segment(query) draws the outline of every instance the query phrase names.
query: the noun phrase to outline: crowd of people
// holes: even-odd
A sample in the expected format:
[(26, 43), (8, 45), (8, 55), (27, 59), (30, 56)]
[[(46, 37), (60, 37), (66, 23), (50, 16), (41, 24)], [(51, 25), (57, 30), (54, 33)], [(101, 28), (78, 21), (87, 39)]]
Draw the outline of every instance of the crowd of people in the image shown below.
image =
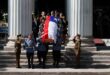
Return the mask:
[[(53, 53), (52, 52), (53, 56), (53, 66), (55, 67), (59, 67), (59, 64), (61, 56), (61, 45), (65, 43), (65, 41), (67, 34), (67, 22), (65, 17), (62, 12), (60, 12), (56, 10), (55, 11), (51, 11), (49, 14), (49, 12), (47, 13), (44, 11), (41, 12), (41, 15), (37, 16), (37, 18), (34, 14), (32, 17), (32, 31), (34, 31), (30, 34), (29, 34), (27, 38), (25, 38), (23, 43), (24, 43), (23, 47), (26, 51), (26, 55), (28, 60), (28, 68), (34, 68), (33, 62), (34, 60), (34, 52), (37, 51), (37, 55), (39, 64), (40, 67), (45, 68), (46, 66), (46, 58), (49, 48), (49, 44), (53, 45), (53, 49), (52, 47)], [(21, 40), (21, 35), (19, 35), (18, 34), (17, 39), (15, 42), (16, 56), (16, 62), (17, 68), (21, 68), (20, 63), (21, 46), (22, 41)]]
[[(68, 26), (67, 21), (65, 17), (62, 12), (58, 12), (57, 10), (54, 11), (49, 12), (51, 13), (47, 12), (47, 13), (44, 11), (40, 12), (42, 13), (36, 16), (33, 14), (32, 18), (33, 22), (32, 25), (32, 29), (34, 36), (34, 38), (39, 37), (43, 37), (44, 41), (47, 37), (48, 39), (47, 35), (45, 37), (44, 37), (40, 35), (46, 34), (44, 33), (51, 33), (49, 34), (48, 35), (50, 36), (48, 37), (52, 37), (49, 35), (52, 34), (53, 34), (59, 30), (60, 30), (60, 33), (65, 40), (67, 33), (67, 27), (68, 29), (67, 24)], [(54, 42), (55, 40), (55, 36), (57, 35), (53, 35), (52, 38), (54, 38)], [(50, 25), (52, 24), (56, 24), (57, 25)], [(54, 28), (51, 27), (53, 26)], [(55, 30), (52, 30), (53, 29)]]

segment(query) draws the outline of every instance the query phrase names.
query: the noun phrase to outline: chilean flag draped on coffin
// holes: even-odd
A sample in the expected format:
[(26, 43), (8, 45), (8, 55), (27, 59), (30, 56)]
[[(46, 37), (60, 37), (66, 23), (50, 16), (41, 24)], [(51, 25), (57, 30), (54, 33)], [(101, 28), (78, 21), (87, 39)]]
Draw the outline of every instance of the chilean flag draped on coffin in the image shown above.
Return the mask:
[(42, 41), (45, 42), (45, 41), (50, 39), (54, 41), (55, 42), (56, 42), (57, 36), (57, 28), (58, 30), (57, 22), (58, 22), (57, 18), (56, 18), (53, 16), (47, 16), (44, 24), (43, 33)]

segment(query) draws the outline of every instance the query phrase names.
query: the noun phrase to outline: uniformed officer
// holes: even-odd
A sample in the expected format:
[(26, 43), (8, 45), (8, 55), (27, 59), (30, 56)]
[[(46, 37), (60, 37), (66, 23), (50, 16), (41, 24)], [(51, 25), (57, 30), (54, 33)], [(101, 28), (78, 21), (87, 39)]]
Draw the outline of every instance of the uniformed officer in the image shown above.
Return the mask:
[(28, 60), (28, 68), (34, 68), (33, 63), (34, 51), (35, 47), (35, 43), (33, 39), (32, 40), (32, 35), (31, 34), (27, 36), (29, 37), (25, 39), (24, 43), (26, 51), (27, 58)]
[(17, 38), (15, 42), (15, 47), (16, 59), (16, 66), (17, 68), (21, 68), (20, 63), (20, 59), (21, 49), (21, 45), (22, 41), (20, 37), (21, 37), (21, 35), (17, 35)]
[(74, 49), (75, 49), (76, 61), (76, 67), (80, 67), (80, 53), (81, 41), (80, 36), (81, 35), (77, 34), (74, 39), (75, 40), (73, 40), (75, 44)]

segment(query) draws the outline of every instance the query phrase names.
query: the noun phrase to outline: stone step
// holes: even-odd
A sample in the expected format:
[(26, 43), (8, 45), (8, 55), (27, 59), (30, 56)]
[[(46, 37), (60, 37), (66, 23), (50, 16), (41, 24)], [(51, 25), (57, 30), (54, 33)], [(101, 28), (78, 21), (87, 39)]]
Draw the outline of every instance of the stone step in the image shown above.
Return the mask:
[[(0, 63), (0, 68), (10, 67), (11, 69), (11, 67), (15, 68), (16, 67), (16, 63), (10, 64), (4, 63)], [(28, 67), (28, 63), (26, 62), (22, 63), (20, 63), (21, 67), (23, 68), (27, 68)], [(49, 67), (53, 68), (53, 63), (46, 63), (46, 67), (49, 68)], [(62, 68), (66, 67), (65, 64), (66, 63), (59, 63), (60, 67), (64, 67)], [(38, 62), (34, 63), (33, 64), (36, 69), (38, 67), (39, 68)]]
[[(81, 70), (82, 69), (88, 68), (87, 69), (91, 68), (100, 69), (105, 69), (103, 68), (108, 69), (110, 68), (110, 63), (88, 63), (84, 64), (86, 63), (81, 63), (80, 66)], [(67, 66), (65, 67), (71, 68), (75, 68), (76, 64), (75, 63), (71, 64), (69, 63), (64, 64)]]
[[(0, 59), (7, 59), (5, 60), (10, 59), (16, 59), (16, 56), (14, 55), (0, 55)], [(26, 55), (20, 55), (20, 59), (26, 59), (27, 58)], [(53, 57), (53, 55), (48, 55), (46, 56), (48, 59), (52, 59)], [(34, 54), (34, 58), (37, 58), (37, 53), (35, 56)], [(62, 58), (65, 58), (63, 57), (65, 56), (61, 55)]]
[[(16, 49), (13, 47), (6, 47), (5, 45), (4, 50), (7, 51), (11, 50), (11, 51)], [(61, 45), (61, 49), (65, 49), (65, 45)], [(53, 47), (53, 45), (49, 45), (49, 49), (52, 49)], [(23, 47), (22, 50), (24, 50)]]
[[(106, 51), (91, 51), (93, 52), (85, 51), (81, 51), (81, 56), (85, 55), (89, 56), (98, 55), (108, 55), (109, 57), (110, 53), (110, 50)], [(66, 50), (65, 55), (74, 55), (75, 53), (75, 51), (73, 50)]]
[[(101, 52), (97, 51), (93, 51), (95, 52), (81, 52), (81, 57), (86, 58), (96, 58), (94, 57), (98, 58), (102, 58), (102, 57), (106, 58), (107, 57), (108, 58), (110, 54), (110, 51), (99, 51)], [(2, 58), (9, 58), (7, 57), (12, 58), (10, 57), (14, 58), (15, 58), (15, 54), (14, 51), (0, 51), (0, 58), (4, 57)], [(62, 56), (67, 56), (71, 57), (75, 56), (75, 54), (71, 52), (66, 51), (66, 52), (65, 54), (65, 50), (62, 50), (61, 52)], [(22, 58), (26, 57), (26, 51), (22, 51), (21, 56), (21, 58), (24, 57)], [(51, 49), (48, 53), (48, 56), (52, 57), (52, 51)], [(37, 51), (33, 54), (36, 56), (37, 56)]]
[(95, 55), (88, 57), (86, 54), (85, 56), (81, 56), (80, 58), (86, 60), (90, 60), (92, 58), (94, 60), (109, 60), (110, 58), (110, 56), (100, 55)]
[(4, 68), (0, 70), (0, 75), (109, 75), (110, 73), (110, 69), (90, 69), (92, 68), (88, 69), (76, 69), (72, 68), (74, 69), (70, 68), (63, 68), (55, 69), (57, 68), (47, 69), (25, 69), (27, 68), (23, 69), (9, 68)]
[[(82, 64), (82, 63), (86, 64), (95, 63), (110, 63), (110, 60), (106, 59), (106, 60), (97, 59), (99, 60), (95, 59), (90, 59), (88, 60), (84, 59), (80, 59), (80, 63)], [(75, 62), (75, 59), (67, 58), (65, 59), (64, 60), (64, 61), (69, 63), (69, 61), (71, 65), (72, 62)]]
[[(102, 59), (104, 60), (99, 59), (95, 60), (97, 59), (90, 59), (88, 60), (84, 59), (80, 59), (80, 63), (83, 64), (87, 64), (96, 63), (100, 63), (98, 64), (103, 63), (110, 63), (110, 60), (106, 59), (107, 60)], [(6, 59), (8, 60), (4, 59), (2, 59), (1, 58), (0, 63), (12, 64), (16, 62), (16, 60), (14, 59)], [(60, 62), (67, 63), (71, 63), (69, 64), (75, 63), (75, 59), (65, 59), (61, 58)], [(26, 62), (27, 64), (27, 59), (21, 59), (20, 61), (21, 63), (25, 63)], [(47, 59), (46, 63), (47, 62), (48, 63), (52, 63), (53, 61), (53, 59)], [(34, 59), (35, 64), (37, 61), (38, 63), (38, 59)]]
[[(99, 55), (109, 56), (110, 55), (110, 51), (91, 51), (93, 52), (85, 51), (81, 51), (81, 56), (85, 56), (83, 55), (89, 56), (98, 55), (101, 56)], [(7, 51), (3, 50), (1, 51), (0, 52), (0, 56), (9, 55), (15, 55), (15, 51)], [(73, 57), (74, 51), (72, 50), (66, 50), (68, 51), (64, 50), (61, 50), (61, 53), (64, 54), (71, 56), (72, 55)], [(26, 51), (24, 49), (22, 52), (21, 50), (21, 55), (26, 55)], [(52, 55), (52, 50), (49, 50), (48, 53), (48, 55)], [(35, 54), (36, 56), (37, 52), (36, 50), (34, 54)]]
[[(6, 54), (4, 55), (12, 54), (10, 55), (15, 55), (15, 51), (13, 50), (11, 51), (1, 50), (0, 53), (2, 55)], [(21, 50), (21, 55), (25, 55), (26, 54), (26, 50)], [(52, 54), (52, 50), (48, 50), (48, 54)], [(66, 50), (61, 50), (61, 53), (65, 53)], [(35, 51), (34, 54), (37, 54), (37, 51)]]
[[(62, 72), (64, 74), (65, 73), (66, 75), (76, 75), (77, 74), (77, 75), (88, 75), (91, 74), (92, 75), (96, 73), (99, 73), (97, 75), (109, 75), (110, 72), (110, 69), (71, 69), (71, 68), (64, 68), (64, 69), (61, 68), (60, 69), (55, 69), (53, 68), (53, 69), (16, 69), (14, 68), (12, 69), (10, 68), (8, 69), (7, 67), (6, 70), (7, 72), (14, 72), (15, 73), (15, 72), (21, 73), (21, 74), (24, 73), (24, 75), (28, 75), (26, 73), (30, 73), (31, 72), (32, 73), (33, 72), (33, 75), (34, 75), (35, 72), (38, 73), (37, 75), (39, 75), (40, 72), (40, 75), (42, 75), (42, 74), (44, 75), (45, 74), (45, 75), (54, 75), (53, 73), (55, 73), (56, 72), (56, 74), (55, 75), (60, 75), (61, 74), (62, 75)], [(105, 74), (105, 72), (109, 74)], [(86, 73), (89, 73), (89, 74), (86, 74)], [(79, 73), (82, 73), (82, 74)], [(74, 74), (74, 73), (76, 73)], [(85, 73), (83, 74), (83, 73)], [(15, 69), (15, 70), (14, 69)], [(3, 71), (2, 72), (3, 72)], [(48, 73), (47, 73), (48, 72)], [(43, 74), (44, 73), (44, 74)], [(72, 73), (73, 73), (73, 74)], [(10, 74), (9, 75), (10, 75)]]
[[(0, 63), (8, 63), (12, 64), (12, 62), (15, 63), (16, 59), (2, 59), (1, 58)], [(50, 58), (47, 57), (46, 62), (49, 63), (53, 62), (53, 58), (52, 57)], [(23, 62), (27, 62), (27, 58), (23, 59), (20, 59), (21, 63)], [(34, 58), (34, 60), (32, 61), (38, 62), (38, 58)], [(64, 62), (64, 58), (63, 60), (62, 56), (60, 62)]]
[[(99, 56), (95, 55), (91, 56), (90, 57), (85, 55), (86, 56), (81, 56), (81, 60), (86, 60), (87, 62), (94, 61), (100, 61), (104, 62), (109, 61), (110, 57), (110, 56), (105, 56), (101, 55), (103, 56)], [(15, 60), (17, 58), (13, 55), (14, 56), (7, 55), (9, 56), (5, 55), (2, 55), (4, 56), (0, 55), (0, 61), (4, 60), (8, 61), (6, 60), (12, 60), (10, 59)], [(64, 56), (62, 55), (61, 57), (62, 59), (67, 61), (68, 59), (68, 61), (71, 60), (75, 59), (75, 56)], [(52, 61), (53, 57), (52, 55), (51, 55), (47, 55), (47, 59), (51, 59)], [(26, 55), (21, 55), (21, 59), (25, 60), (26, 59)], [(36, 56), (35, 54), (34, 59), (37, 59), (37, 55)]]
[[(81, 50), (82, 55), (84, 53), (90, 53), (95, 54), (93, 53), (97, 53), (101, 54), (99, 53), (105, 54), (109, 54), (110, 52), (110, 50), (106, 50), (96, 51), (91, 51), (87, 50), (89, 51)], [(6, 50), (0, 50), (1, 55), (3, 53), (15, 53), (15, 50), (8, 50), (10, 51)], [(70, 48), (69, 50), (62, 49), (61, 51), (63, 52), (67, 51), (65, 52), (71, 52), (72, 53), (73, 52), (74, 54), (74, 50)], [(21, 53), (26, 53), (26, 50), (21, 50)], [(49, 49), (48, 52), (52, 52), (52, 49)], [(35, 52), (37, 52), (36, 50)]]
[[(110, 56), (108, 55), (94, 55), (90, 56), (86, 55), (81, 55), (80, 58), (83, 59), (88, 59), (88, 60), (92, 58), (93, 59), (110, 59)], [(7, 54), (9, 55), (0, 55), (0, 59), (15, 59), (16, 57), (16, 55), (11, 55)], [(21, 60), (22, 59), (26, 59), (26, 55), (20, 55)], [(54, 56), (52, 55), (47, 55), (47, 58), (50, 59)], [(74, 55), (70, 55), (68, 57), (75, 59), (74, 58), (76, 57)], [(62, 53), (61, 57), (63, 58), (67, 57), (66, 56), (65, 57)], [(37, 58), (37, 54), (34, 54), (34, 57)]]
[[(15, 50), (9, 50), (11, 51), (5, 50), (0, 50), (0, 52), (1, 54), (6, 53), (14, 53), (15, 55)], [(21, 50), (21, 53), (26, 53), (26, 50)], [(54, 50), (50, 49), (49, 48), (48, 52), (52, 52)], [(63, 49), (62, 48), (61, 52), (65, 52), (67, 50)], [(33, 51), (36, 53), (37, 53), (37, 50)]]
[[(93, 46), (94, 47), (81, 47), (81, 51), (87, 51), (92, 52), (93, 51), (97, 51), (97, 47)], [(66, 46), (65, 49), (68, 50), (74, 50), (74, 46), (70, 47), (71, 46)]]
[(110, 63), (93, 63), (91, 64), (81, 64), (80, 66), (83, 68), (89, 68), (102, 69), (109, 69), (110, 67)]
[[(81, 58), (79, 59), (84, 60), (89, 60), (87, 61), (92, 60), (104, 60), (102, 61), (106, 60), (109, 60), (110, 58), (110, 56), (99, 55), (95, 55), (91, 56), (84, 55), (79, 57)], [(64, 58), (76, 59), (75, 58), (75, 56), (63, 56), (65, 57), (61, 56)]]
[[(96, 45), (94, 43), (93, 40), (82, 39), (81, 42), (81, 46), (86, 47), (91, 47)], [(75, 44), (72, 40), (68, 42), (67, 45), (68, 46), (74, 46)]]
[[(99, 63), (101, 64), (97, 63), (93, 63), (87, 64), (82, 63), (81, 65), (80, 63), (80, 68), (83, 69), (87, 68), (87, 69), (91, 68), (95, 69), (93, 68), (102, 69), (100, 68), (105, 69), (103, 68), (108, 69), (110, 68), (110, 63)], [(71, 69), (76, 67), (76, 64), (74, 63), (71, 64), (67, 63), (59, 63), (60, 68), (71, 68)], [(9, 67), (12, 68), (12, 67), (15, 68), (16, 67), (16, 63), (10, 64), (4, 63), (0, 63), (0, 67), (1, 69), (0, 70), (3, 68), (7, 67), (8, 69)], [(51, 68), (52, 70), (53, 66), (53, 63), (46, 63), (46, 68), (49, 68), (47, 69)], [(25, 61), (24, 63), (20, 63), (20, 64), (22, 67), (23, 68), (27, 68), (28, 66), (26, 65), (28, 65)], [(34, 63), (34, 67), (37, 68), (41, 67), (39, 66), (38, 63)], [(58, 68), (57, 67), (57, 69), (58, 69)], [(1, 74), (0, 73), (0, 75), (1, 75)]]

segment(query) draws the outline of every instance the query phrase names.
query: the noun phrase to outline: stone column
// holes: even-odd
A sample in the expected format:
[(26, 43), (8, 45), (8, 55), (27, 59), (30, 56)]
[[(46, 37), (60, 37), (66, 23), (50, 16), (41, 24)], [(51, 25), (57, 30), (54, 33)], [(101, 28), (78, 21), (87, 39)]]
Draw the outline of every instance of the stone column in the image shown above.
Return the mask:
[(35, 12), (35, 0), (32, 0), (32, 12)]
[(25, 35), (30, 34), (32, 31), (32, 1), (30, 0), (9, 0), (8, 3), (8, 14), (9, 12), (8, 16), (9, 14), (9, 20), (8, 18), (9, 22), (8, 20), (9, 26), (9, 39), (15, 39), (16, 37), (16, 35), (20, 34)]
[(92, 0), (66, 0), (67, 2), (66, 1), (67, 5), (67, 16), (69, 27), (69, 32), (70, 38), (72, 38), (78, 33), (79, 35), (80, 33), (82, 37), (91, 36), (92, 36)]
[(83, 36), (92, 36), (93, 34), (93, 0), (83, 0), (83, 18), (84, 16), (83, 21), (84, 19), (83, 24), (84, 25), (83, 32)]

